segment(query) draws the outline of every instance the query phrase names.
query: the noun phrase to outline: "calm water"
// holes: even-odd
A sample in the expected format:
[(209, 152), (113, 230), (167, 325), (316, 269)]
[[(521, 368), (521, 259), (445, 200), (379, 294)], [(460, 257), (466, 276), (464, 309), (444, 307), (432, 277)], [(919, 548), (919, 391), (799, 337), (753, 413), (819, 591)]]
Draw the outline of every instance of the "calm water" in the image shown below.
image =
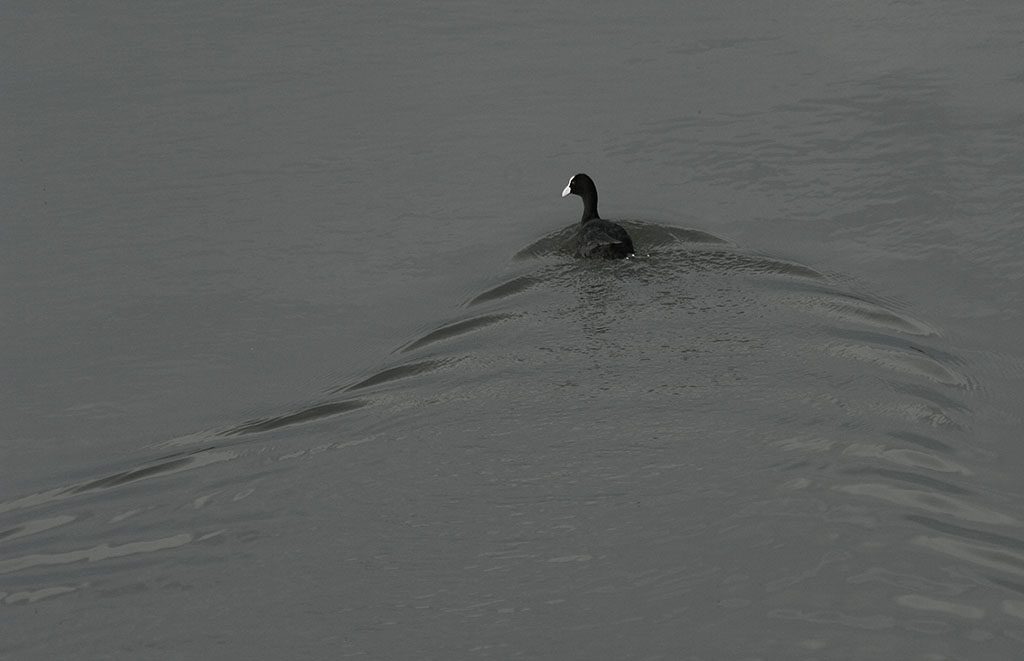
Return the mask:
[[(286, 7), (192, 4), (9, 4), (0, 9), (3, 257), (0, 435), (0, 658), (250, 658), (1011, 659), (1024, 653), (1024, 447), (1020, 446), (1024, 318), (1023, 68), (1019, 56), (1024, 5), (996, 0), (980, 3), (718, 3), (701, 6), (487, 3), (291, 3)], [(581, 207), (558, 193), (577, 170), (596, 178), (605, 216), (626, 220), (641, 254), (622, 263), (574, 261), (558, 249)]]

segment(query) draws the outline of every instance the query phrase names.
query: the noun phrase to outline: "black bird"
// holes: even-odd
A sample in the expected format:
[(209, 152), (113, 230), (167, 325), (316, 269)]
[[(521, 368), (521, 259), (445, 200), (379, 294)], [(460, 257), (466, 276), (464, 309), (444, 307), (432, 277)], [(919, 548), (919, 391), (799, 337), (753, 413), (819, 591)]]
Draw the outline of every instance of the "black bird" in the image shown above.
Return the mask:
[(624, 228), (617, 224), (599, 217), (597, 207), (598, 197), (596, 187), (592, 179), (584, 173), (578, 173), (571, 178), (562, 193), (562, 197), (572, 194), (579, 195), (583, 201), (584, 208), (576, 243), (575, 252), (578, 257), (625, 258), (635, 253), (632, 240)]

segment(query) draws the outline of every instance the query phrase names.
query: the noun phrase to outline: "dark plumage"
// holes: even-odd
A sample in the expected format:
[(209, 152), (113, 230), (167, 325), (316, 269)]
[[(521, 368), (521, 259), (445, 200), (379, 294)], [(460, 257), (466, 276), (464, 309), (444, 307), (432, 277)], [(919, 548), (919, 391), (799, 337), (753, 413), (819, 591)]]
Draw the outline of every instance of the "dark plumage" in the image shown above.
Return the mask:
[(617, 224), (599, 217), (597, 206), (598, 197), (596, 187), (592, 179), (587, 174), (579, 173), (572, 177), (562, 193), (563, 198), (571, 193), (582, 197), (584, 207), (580, 228), (578, 233), (575, 252), (578, 257), (617, 258), (625, 258), (635, 253), (632, 240), (624, 228)]

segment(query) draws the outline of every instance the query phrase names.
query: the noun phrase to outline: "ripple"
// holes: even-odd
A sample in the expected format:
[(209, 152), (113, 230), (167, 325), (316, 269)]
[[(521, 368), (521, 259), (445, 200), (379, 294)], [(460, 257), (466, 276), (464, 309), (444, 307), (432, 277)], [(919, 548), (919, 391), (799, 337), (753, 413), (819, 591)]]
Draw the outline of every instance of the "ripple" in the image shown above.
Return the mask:
[(873, 467), (844, 469), (841, 473), (847, 475), (871, 475), (925, 487), (941, 492), (956, 495), (969, 495), (973, 492), (945, 481), (932, 477), (920, 475), (912, 472)]
[(985, 615), (985, 611), (978, 607), (961, 604), (917, 594), (909, 594), (896, 597), (895, 601), (898, 605), (915, 610), (937, 612), (973, 620), (982, 619)]
[(1024, 601), (1018, 600), (1004, 600), (1002, 603), (1003, 612), (1013, 617), (1024, 619)]
[(445, 325), (408, 344), (400, 349), (403, 352), (411, 351), (433, 343), (439, 342), (505, 321), (516, 316), (509, 314), (491, 314), (464, 320)]
[(70, 492), (79, 493), (100, 489), (105, 489), (152, 477), (160, 474), (174, 472), (192, 463), (192, 457), (182, 457), (161, 462), (148, 466), (121, 472), (72, 487)]
[(776, 609), (769, 612), (769, 616), (781, 619), (796, 620), (817, 624), (837, 624), (858, 629), (869, 630), (891, 629), (895, 626), (896, 622), (892, 617), (881, 615), (873, 615), (857, 616), (835, 611), (804, 611), (796, 609)]
[(81, 586), (53, 586), (51, 587), (28, 591), (22, 591), (11, 593), (0, 592), (0, 599), (4, 604), (13, 605), (24, 603), (29, 604), (37, 602), (44, 599), (65, 594), (79, 590)]
[(918, 545), (956, 558), (963, 561), (1000, 572), (1024, 577), (1024, 553), (1019, 553), (947, 537), (927, 536), (922, 535), (914, 538), (913, 542)]
[(538, 278), (530, 276), (521, 276), (502, 283), (479, 294), (466, 303), (466, 307), (471, 307), (479, 304), (509, 297), (527, 290), (534, 286), (540, 281)]
[(687, 257), (687, 265), (692, 269), (728, 273), (739, 273), (763, 276), (787, 276), (800, 280), (819, 280), (826, 277), (814, 269), (798, 263), (761, 255), (745, 253), (733, 250), (704, 249), (691, 252)]
[(939, 452), (950, 454), (954, 452), (953, 448), (949, 445), (932, 437), (916, 432), (899, 430), (901, 431), (893, 431), (888, 433), (889, 436), (915, 445)]
[(385, 369), (350, 386), (340, 388), (338, 390), (353, 391), (418, 375), (438, 369), (449, 361), (439, 360), (426, 360)]
[(826, 347), (826, 351), (835, 356), (868, 362), (909, 375), (925, 378), (945, 385), (966, 388), (970, 381), (926, 354), (923, 350), (912, 347), (908, 350), (900, 350), (860, 344), (833, 342)]
[(912, 402), (895, 400), (884, 403), (878, 407), (879, 411), (907, 420), (920, 425), (951, 431), (963, 431), (963, 427), (940, 407), (929, 402)]
[(58, 515), (58, 516), (39, 519), (29, 521), (0, 532), (0, 541), (8, 541), (32, 535), (61, 526), (68, 524), (76, 520), (76, 516), (66, 515)]
[(364, 400), (353, 399), (324, 403), (302, 409), (292, 413), (250, 421), (224, 431), (220, 432), (220, 436), (234, 436), (264, 432), (309, 422), (346, 413), (366, 406), (368, 402)]
[(1019, 522), (1011, 516), (966, 503), (957, 498), (928, 491), (902, 488), (882, 483), (861, 483), (832, 487), (837, 491), (859, 496), (865, 496), (880, 499), (898, 505), (943, 514), (962, 520), (997, 525), (1018, 526)]
[(906, 314), (889, 308), (870, 300), (866, 297), (817, 284), (795, 281), (776, 285), (777, 289), (795, 294), (790, 301), (794, 306), (838, 320), (852, 325), (916, 336), (938, 336), (937, 331), (929, 325)]
[(968, 469), (954, 462), (924, 451), (900, 448), (890, 448), (881, 444), (853, 443), (844, 450), (844, 454), (868, 458), (875, 458), (905, 467), (925, 469), (937, 472), (958, 474), (968, 476), (974, 473)]
[(905, 590), (926, 591), (932, 594), (940, 594), (948, 596), (956, 596), (962, 594), (968, 585), (963, 582), (930, 580), (913, 573), (895, 571), (882, 567), (870, 567), (860, 574), (851, 576), (845, 580), (850, 584), (875, 583), (892, 586)]
[(78, 484), (51, 489), (0, 503), (0, 513), (38, 506), (67, 499), (79, 494), (95, 490), (106, 489), (141, 480), (178, 473), (234, 459), (238, 456), (230, 450), (193, 450), (188, 457), (162, 460), (155, 464), (118, 472), (112, 475)]
[(193, 534), (181, 533), (157, 539), (132, 542), (114, 546), (103, 544), (90, 548), (51, 554), (32, 554), (15, 558), (0, 560), (0, 574), (5, 574), (41, 566), (64, 565), (80, 562), (95, 562), (144, 553), (150, 553), (184, 546), (193, 540)]
[(1024, 551), (1024, 541), (1013, 537), (962, 526), (921, 515), (906, 515), (904, 519), (928, 528), (934, 531), (945, 533), (949, 535), (1005, 548), (1010, 548)]

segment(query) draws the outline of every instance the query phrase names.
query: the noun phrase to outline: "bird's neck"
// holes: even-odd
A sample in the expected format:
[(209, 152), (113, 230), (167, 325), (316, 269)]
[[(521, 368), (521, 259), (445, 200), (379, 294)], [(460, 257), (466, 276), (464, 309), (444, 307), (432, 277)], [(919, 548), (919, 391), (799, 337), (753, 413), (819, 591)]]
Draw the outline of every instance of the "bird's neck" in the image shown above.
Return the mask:
[(584, 210), (581, 220), (581, 224), (599, 218), (597, 204), (598, 201), (596, 193), (594, 194), (583, 197)]

